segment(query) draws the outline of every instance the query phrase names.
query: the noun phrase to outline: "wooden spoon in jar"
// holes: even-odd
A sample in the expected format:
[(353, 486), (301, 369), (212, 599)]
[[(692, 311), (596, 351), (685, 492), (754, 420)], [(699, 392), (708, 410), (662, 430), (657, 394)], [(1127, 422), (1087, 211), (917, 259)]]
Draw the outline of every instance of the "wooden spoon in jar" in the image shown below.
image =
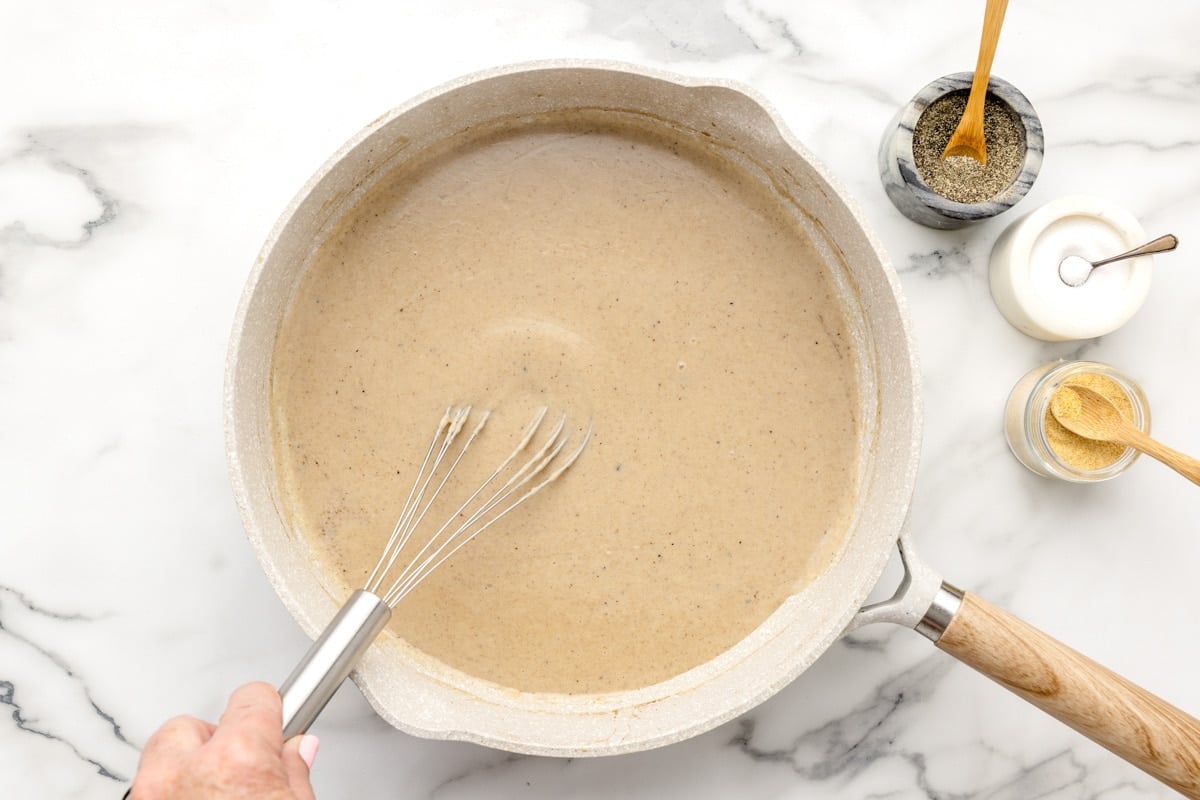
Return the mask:
[(1008, 0), (987, 0), (979, 54), (965, 110), (942, 155), (943, 159), (952, 156), (967, 156), (986, 166), (987, 156), (984, 129), (984, 113), (986, 90), (989, 80), (991, 67), (1004, 17)]
[(1051, 413), (1066, 429), (1085, 438), (1122, 444), (1140, 451), (1162, 462), (1193, 482), (1200, 485), (1200, 461), (1159, 443), (1123, 418), (1116, 406), (1100, 393), (1082, 386), (1062, 385), (1051, 399)]

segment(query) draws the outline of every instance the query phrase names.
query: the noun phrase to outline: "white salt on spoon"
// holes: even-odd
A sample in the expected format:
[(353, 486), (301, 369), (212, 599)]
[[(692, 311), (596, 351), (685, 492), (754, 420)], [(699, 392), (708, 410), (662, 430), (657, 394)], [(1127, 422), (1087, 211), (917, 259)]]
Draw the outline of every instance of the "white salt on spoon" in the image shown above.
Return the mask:
[(1139, 256), (1171, 251), (1177, 247), (1178, 239), (1173, 235), (1167, 234), (1130, 251), (1098, 261), (1093, 262), (1077, 255), (1070, 255), (1063, 258), (1059, 265), (1058, 272), (1060, 279), (1069, 286), (1074, 287), (1082, 286), (1088, 279), (1095, 268), (1115, 262)]

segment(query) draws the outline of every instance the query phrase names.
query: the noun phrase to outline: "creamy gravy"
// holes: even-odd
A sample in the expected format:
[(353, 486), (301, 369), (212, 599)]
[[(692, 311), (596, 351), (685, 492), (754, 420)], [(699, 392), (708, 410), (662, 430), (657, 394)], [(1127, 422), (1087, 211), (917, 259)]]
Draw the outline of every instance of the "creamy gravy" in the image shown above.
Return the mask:
[(605, 693), (651, 685), (699, 665), (735, 645), (826, 566), (844, 540), (857, 486), (858, 388), (850, 338), (835, 286), (804, 232), (763, 184), (691, 140), (575, 114), (484, 133), (392, 174), (361, 200), (316, 253), (280, 330), (273, 362), (273, 436), (285, 512), (333, 587), (360, 588), (387, 539), (441, 413), (453, 401), (498, 409), (466, 460), (480, 475), (491, 470), (539, 403), (595, 423), (594, 438), (578, 462), (554, 485), (461, 551), (399, 606), (389, 627), (419, 650), (470, 675), (528, 692)]

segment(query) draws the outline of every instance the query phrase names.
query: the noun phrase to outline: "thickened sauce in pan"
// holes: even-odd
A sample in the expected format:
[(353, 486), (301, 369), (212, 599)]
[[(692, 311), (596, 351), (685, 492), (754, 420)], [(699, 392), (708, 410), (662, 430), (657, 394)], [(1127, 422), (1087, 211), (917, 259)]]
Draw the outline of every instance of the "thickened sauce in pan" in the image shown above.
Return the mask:
[(495, 467), (540, 403), (570, 413), (573, 424), (594, 423), (594, 437), (578, 462), (553, 485), (459, 552), (397, 608), (390, 629), (424, 653), (480, 679), (531, 692), (594, 693), (638, 688), (671, 678), (714, 657), (740, 641), (830, 562), (844, 540), (857, 489), (859, 412), (856, 367), (838, 292), (807, 236), (762, 183), (690, 139), (580, 115), (494, 130), (397, 170), (361, 200), (315, 254), (276, 340), (272, 377), (273, 437), (284, 511), (333, 588), (361, 588), (394, 525), (440, 414), (450, 402), (471, 402), (497, 410), (446, 492), (462, 500), (471, 482)]

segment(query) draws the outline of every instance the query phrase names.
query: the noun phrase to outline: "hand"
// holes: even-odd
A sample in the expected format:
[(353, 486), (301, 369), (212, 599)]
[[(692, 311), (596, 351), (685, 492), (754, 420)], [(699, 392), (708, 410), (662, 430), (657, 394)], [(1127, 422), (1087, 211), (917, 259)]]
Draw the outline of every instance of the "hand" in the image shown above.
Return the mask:
[(232, 694), (217, 726), (185, 715), (168, 721), (151, 737), (144, 748), (130, 794), (130, 800), (315, 800), (308, 774), (319, 743), (314, 735), (298, 736), (284, 743), (282, 737), (282, 712), (280, 695), (271, 685), (259, 682), (241, 687)]

